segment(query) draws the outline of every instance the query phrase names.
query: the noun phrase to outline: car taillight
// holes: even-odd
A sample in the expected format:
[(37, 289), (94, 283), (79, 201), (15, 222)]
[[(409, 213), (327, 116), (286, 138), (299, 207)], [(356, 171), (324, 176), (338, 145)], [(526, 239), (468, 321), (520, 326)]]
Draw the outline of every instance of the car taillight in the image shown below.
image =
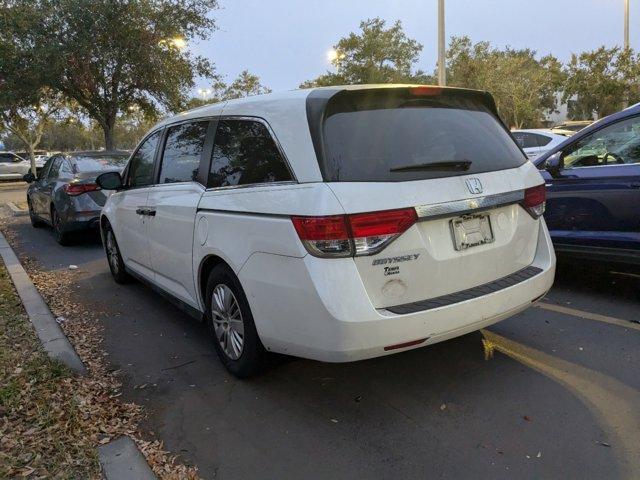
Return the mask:
[(525, 189), (523, 203), (525, 209), (535, 220), (544, 214), (545, 209), (546, 193), (545, 183), (537, 186)]
[(100, 189), (98, 185), (94, 183), (85, 183), (83, 184), (77, 183), (64, 184), (63, 189), (68, 195), (75, 196), (91, 191), (95, 191)]
[(345, 215), (316, 217), (310, 217), (292, 216), (292, 222), (300, 238), (308, 252), (315, 256), (322, 257), (342, 257), (366, 255), (372, 255), (379, 252), (416, 222), (417, 216), (414, 208), (403, 209)]

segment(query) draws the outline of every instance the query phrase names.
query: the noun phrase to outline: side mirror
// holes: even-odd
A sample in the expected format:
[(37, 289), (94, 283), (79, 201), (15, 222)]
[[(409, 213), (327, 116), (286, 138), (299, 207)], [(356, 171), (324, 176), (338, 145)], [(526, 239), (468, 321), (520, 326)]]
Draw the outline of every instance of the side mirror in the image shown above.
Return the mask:
[(560, 151), (555, 153), (548, 158), (545, 163), (545, 168), (549, 173), (553, 177), (558, 177), (562, 168), (562, 151)]
[(35, 181), (36, 180), (36, 176), (31, 172), (29, 172), (24, 175), (23, 176), (23, 180), (28, 183), (31, 183)]
[(123, 183), (122, 178), (119, 172), (107, 172), (100, 175), (96, 178), (96, 183), (101, 189), (106, 190), (121, 190), (123, 187)]

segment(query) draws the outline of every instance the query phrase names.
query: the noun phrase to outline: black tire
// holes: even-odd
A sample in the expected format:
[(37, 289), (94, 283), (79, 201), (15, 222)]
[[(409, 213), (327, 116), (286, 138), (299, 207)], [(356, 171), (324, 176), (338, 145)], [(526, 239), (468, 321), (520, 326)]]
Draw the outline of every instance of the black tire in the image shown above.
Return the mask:
[[(209, 275), (206, 287), (206, 319), (210, 329), (216, 351), (221, 361), (227, 370), (238, 378), (247, 378), (262, 372), (269, 363), (271, 355), (266, 351), (259, 338), (248, 302), (238, 279), (231, 269), (222, 263), (213, 268)], [(233, 334), (231, 324), (238, 324), (238, 320), (220, 321), (221, 317), (217, 314), (215, 321), (213, 312), (214, 290), (218, 287), (226, 287), (232, 292), (240, 313), (240, 321), (243, 327), (242, 344), (241, 352), (236, 359), (225, 350), (237, 348), (232, 338), (237, 338), (238, 329)], [(224, 335), (220, 336), (218, 332), (224, 328), (223, 323), (228, 324), (226, 337), (227, 343), (225, 348)]]
[(64, 222), (57, 212), (56, 208), (52, 204), (51, 209), (51, 221), (55, 236), (56, 240), (60, 245), (64, 246), (68, 246), (71, 242), (71, 236), (69, 233), (64, 231)]
[(126, 271), (124, 262), (120, 253), (118, 245), (113, 230), (110, 225), (107, 224), (105, 228), (105, 250), (107, 257), (107, 259), (111, 273), (116, 283), (121, 284), (125, 284), (131, 282), (132, 278)]
[(40, 220), (34, 212), (33, 209), (31, 201), (29, 197), (27, 197), (27, 200), (29, 215), (32, 227), (36, 228), (40, 228), (44, 226), (44, 222)]

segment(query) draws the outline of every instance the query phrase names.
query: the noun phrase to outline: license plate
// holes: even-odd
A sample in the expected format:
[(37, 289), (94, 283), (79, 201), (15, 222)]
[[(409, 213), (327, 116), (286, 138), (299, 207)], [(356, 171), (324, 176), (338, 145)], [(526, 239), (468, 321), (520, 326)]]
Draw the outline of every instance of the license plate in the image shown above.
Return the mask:
[(453, 240), (455, 250), (460, 251), (476, 246), (494, 242), (494, 237), (489, 214), (475, 214), (459, 217), (451, 220), (450, 224)]

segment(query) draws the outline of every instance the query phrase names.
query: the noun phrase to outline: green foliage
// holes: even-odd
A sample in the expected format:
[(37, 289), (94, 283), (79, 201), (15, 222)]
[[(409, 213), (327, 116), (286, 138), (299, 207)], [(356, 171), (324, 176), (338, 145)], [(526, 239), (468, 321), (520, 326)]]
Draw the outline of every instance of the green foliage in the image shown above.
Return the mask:
[(335, 55), (331, 62), (337, 72), (328, 72), (313, 80), (306, 81), (299, 86), (303, 88), (321, 86), (348, 84), (395, 83), (433, 83), (433, 78), (421, 71), (413, 71), (412, 67), (417, 61), (423, 47), (415, 40), (408, 38), (404, 32), (400, 21), (396, 21), (391, 27), (387, 28), (385, 21), (379, 18), (365, 20), (360, 23), (360, 33), (351, 32), (347, 37), (342, 37), (334, 47)]
[(528, 49), (516, 50), (508, 47), (502, 50), (492, 47), (489, 42), (480, 42), (473, 44), (467, 36), (462, 37), (452, 37), (447, 53), (447, 76), (449, 85), (489, 91), (494, 97), (501, 116), (508, 126), (520, 128), (524, 126), (533, 127), (541, 125), (546, 114), (556, 111), (557, 101), (557, 93), (563, 82), (562, 64), (550, 54), (537, 60), (535, 51)]
[(223, 81), (219, 79), (215, 82), (211, 91), (211, 96), (207, 98), (192, 98), (186, 103), (186, 107), (190, 109), (213, 103), (262, 94), (270, 93), (271, 89), (261, 84), (260, 79), (257, 75), (251, 73), (247, 70), (243, 70), (233, 82), (227, 85)]
[[(45, 84), (77, 102), (104, 130), (106, 148), (114, 148), (114, 126), (118, 114), (134, 104), (148, 114), (157, 114), (159, 109), (176, 110), (186, 102), (185, 92), (192, 88), (196, 76), (214, 77), (213, 67), (206, 59), (192, 55), (184, 46), (192, 39), (207, 39), (216, 25), (208, 13), (217, 7), (217, 0), (11, 0), (2, 9), (2, 17), (12, 17), (20, 28), (15, 29), (9, 24), (10, 32), (15, 42), (15, 52), (5, 55), (8, 61), (21, 65), (31, 59), (37, 60), (30, 67)], [(21, 21), (30, 25), (23, 27)]]
[(595, 50), (582, 53), (578, 55), (573, 54), (565, 69), (567, 79), (562, 100), (568, 103), (568, 116), (573, 119), (591, 119), (595, 116), (600, 117), (606, 116), (622, 109), (626, 104), (640, 102), (640, 55), (636, 54), (631, 50), (623, 50), (617, 47), (609, 49), (603, 46)]

